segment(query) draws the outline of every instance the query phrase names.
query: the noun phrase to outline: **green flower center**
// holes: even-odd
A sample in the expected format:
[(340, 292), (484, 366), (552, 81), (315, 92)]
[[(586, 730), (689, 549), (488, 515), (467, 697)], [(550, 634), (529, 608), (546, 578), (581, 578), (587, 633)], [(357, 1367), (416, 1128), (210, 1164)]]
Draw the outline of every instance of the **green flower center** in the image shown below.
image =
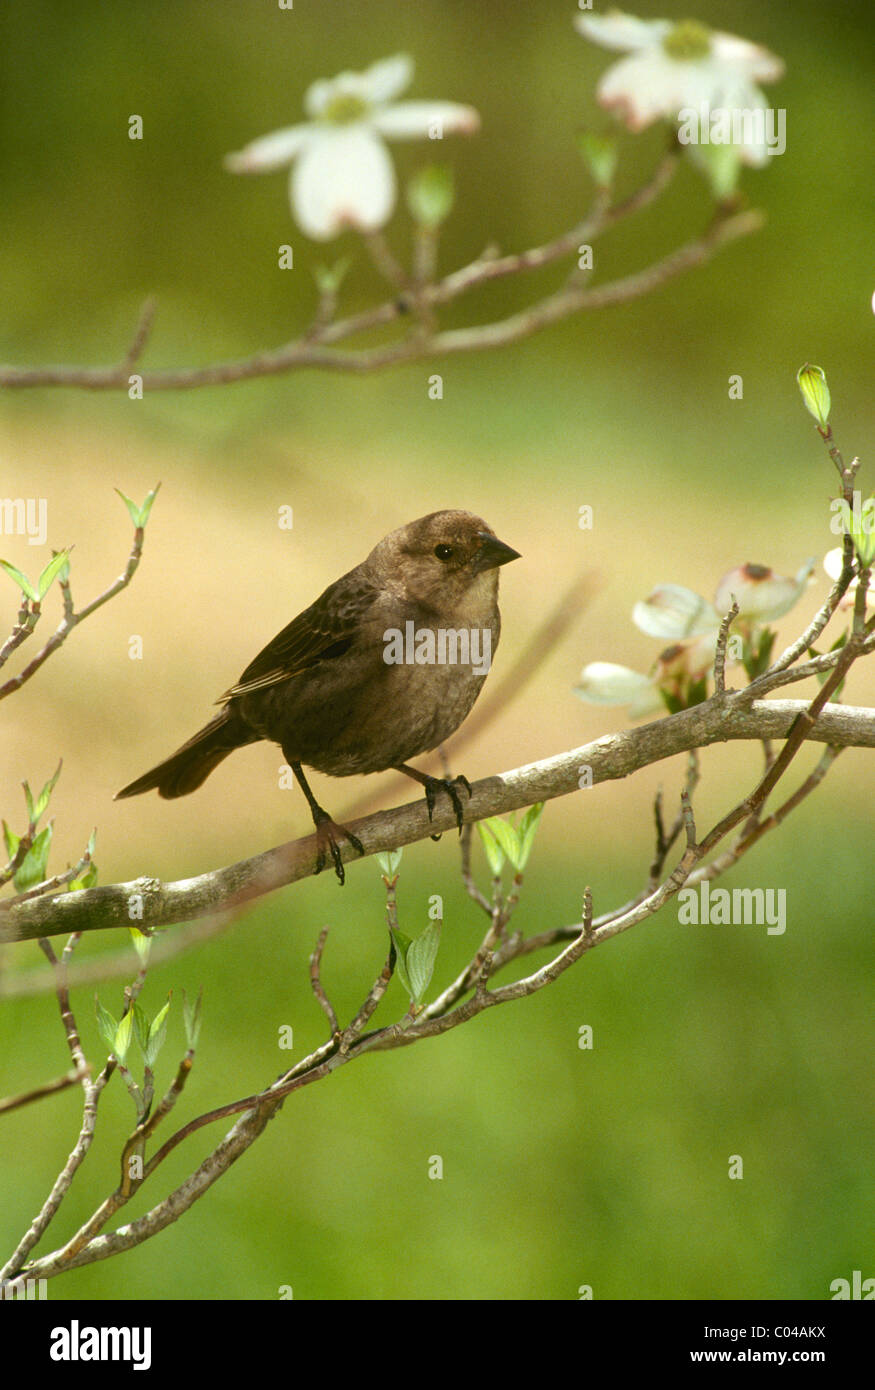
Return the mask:
[(350, 123), (363, 117), (368, 111), (368, 105), (361, 97), (347, 93), (337, 95), (327, 105), (323, 114), (323, 119), (331, 123), (340, 124)]
[(685, 20), (676, 25), (663, 41), (664, 51), (672, 58), (679, 61), (695, 61), (707, 57), (711, 50), (710, 31), (697, 20)]

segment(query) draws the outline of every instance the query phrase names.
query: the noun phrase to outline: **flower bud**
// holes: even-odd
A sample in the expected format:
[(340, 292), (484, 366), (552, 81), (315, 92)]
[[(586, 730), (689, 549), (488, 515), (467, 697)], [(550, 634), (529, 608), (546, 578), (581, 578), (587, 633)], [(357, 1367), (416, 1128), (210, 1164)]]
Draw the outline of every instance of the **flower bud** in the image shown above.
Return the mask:
[(408, 207), (415, 221), (424, 228), (435, 229), (446, 219), (452, 209), (454, 198), (454, 188), (452, 170), (446, 165), (431, 165), (421, 169), (412, 177), (407, 186), (406, 194)]
[(618, 155), (616, 141), (610, 137), (584, 130), (578, 137), (579, 150), (588, 167), (594, 181), (599, 188), (608, 188), (612, 185), (616, 168)]
[(806, 363), (797, 373), (797, 382), (808, 410), (822, 429), (827, 428), (831, 405), (831, 400), (825, 374), (821, 368), (815, 365)]

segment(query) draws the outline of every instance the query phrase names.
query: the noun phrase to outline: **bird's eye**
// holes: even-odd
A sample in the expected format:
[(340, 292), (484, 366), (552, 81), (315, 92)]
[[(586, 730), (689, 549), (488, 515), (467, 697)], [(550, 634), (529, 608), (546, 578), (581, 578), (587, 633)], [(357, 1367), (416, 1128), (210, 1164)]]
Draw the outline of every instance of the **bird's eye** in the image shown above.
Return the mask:
[(454, 550), (452, 546), (447, 544), (439, 544), (434, 548), (434, 553), (436, 557), (443, 561), (449, 560), (454, 555)]

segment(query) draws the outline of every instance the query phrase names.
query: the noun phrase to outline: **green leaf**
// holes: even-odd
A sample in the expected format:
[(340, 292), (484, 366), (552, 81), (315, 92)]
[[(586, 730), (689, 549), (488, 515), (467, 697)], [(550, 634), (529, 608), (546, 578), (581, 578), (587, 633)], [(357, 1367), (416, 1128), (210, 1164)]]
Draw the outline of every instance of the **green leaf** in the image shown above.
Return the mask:
[(192, 1006), (183, 990), (183, 1013), (184, 1027), (186, 1035), (187, 1046), (191, 1051), (196, 1047), (201, 1025), (202, 1001), (203, 990), (201, 986), (196, 1001)]
[(483, 823), (496, 839), (504, 854), (516, 870), (519, 866), (520, 842), (516, 831), (509, 822), (500, 818), (488, 818)]
[(131, 1011), (133, 1015), (133, 1031), (141, 1050), (145, 1051), (146, 1045), (148, 1041), (150, 1024), (148, 1017), (138, 1002), (134, 1002)]
[(146, 1065), (153, 1068), (165, 1040), (168, 1016), (170, 1005), (170, 996), (153, 1021), (149, 1033), (147, 1046), (144, 1053)]
[[(850, 634), (846, 629), (832, 644), (828, 650), (833, 653), (845, 646)], [(815, 673), (815, 677), (819, 685), (823, 686), (832, 674), (832, 669)], [(843, 679), (837, 687), (831, 698), (832, 702), (840, 699), (845, 682)], [(808, 653), (811, 658), (815, 658), (819, 654), (814, 648), (808, 647)]]
[(446, 165), (429, 165), (416, 172), (407, 184), (406, 198), (409, 211), (418, 224), (430, 230), (436, 229), (447, 217), (452, 209), (454, 201), (454, 182), (451, 168)]
[(135, 527), (138, 526), (138, 520), (139, 510), (138, 506), (119, 489), (114, 489), (122, 499), (126, 506), (131, 520)]
[(680, 697), (676, 694), (667, 690), (660, 688), (658, 692), (670, 715), (671, 714), (676, 714), (686, 707)]
[(143, 504), (139, 506), (117, 488), (115, 490), (125, 503), (133, 525), (138, 529), (144, 528), (149, 518), (152, 506), (161, 484), (159, 483), (148, 494)]
[(0, 565), (10, 576), (28, 599), (34, 602), (39, 601), (39, 595), (27, 577), (10, 562), (0, 559)]
[(417, 1006), (421, 1004), (431, 980), (440, 943), (441, 922), (438, 918), (430, 921), (421, 935), (409, 946), (406, 957), (406, 968), (412, 1000)]
[(870, 497), (863, 502), (858, 512), (854, 510), (849, 530), (862, 568), (869, 568), (875, 553), (875, 529), (872, 525), (872, 518), (875, 511), (875, 498)]
[(5, 844), (9, 861), (13, 859), (20, 843), (20, 837), (15, 834), (9, 827), (4, 819), (2, 825)]
[(687, 682), (686, 708), (692, 708), (699, 704), (703, 703), (708, 697), (708, 674), (704, 674), (699, 680)]
[(401, 861), (403, 850), (400, 848), (391, 851), (378, 853), (375, 857), (383, 875), (389, 878), (394, 877), (397, 871)]
[(766, 670), (771, 660), (771, 655), (777, 634), (774, 629), (765, 627), (760, 630), (758, 642), (753, 643), (743, 656), (743, 662), (744, 668), (750, 680), (754, 680)]
[(161, 485), (160, 481), (148, 494), (139, 511), (139, 526), (145, 527), (149, 519), (152, 507), (158, 491)]
[(411, 940), (397, 928), (390, 928), (390, 934), (396, 953), (396, 963), (395, 970), (402, 985), (409, 996), (413, 998), (413, 992), (407, 968), (407, 955), (411, 945)]
[(48, 807), (52, 792), (59, 778), (62, 768), (62, 759), (54, 774), (45, 784), (36, 800), (34, 802), (28, 783), (24, 782), (24, 787), (29, 820), (29, 824), (35, 825)]
[(875, 555), (875, 533), (854, 535), (854, 543), (856, 552), (863, 568), (869, 568)]
[(134, 927), (130, 927), (129, 930), (132, 943), (142, 964), (145, 965), (149, 957), (151, 950), (151, 938)]
[(129, 1049), (133, 1030), (134, 1018), (134, 1012), (130, 1009), (118, 1025), (112, 1047), (113, 1052), (119, 1062), (123, 1062)]
[(505, 856), (495, 838), (486, 827), (485, 822), (476, 822), (477, 828), (492, 875), (496, 878), (500, 875), (503, 867)]
[(118, 1028), (118, 1023), (112, 1014), (100, 1004), (99, 999), (95, 996), (95, 1007), (98, 1027), (104, 1042), (109, 1050), (113, 1051), (115, 1038)]
[(520, 848), (518, 870), (522, 871), (527, 863), (534, 841), (540, 819), (545, 803), (539, 802), (528, 808), (519, 826), (518, 833)]
[(35, 837), (31, 846), (14, 877), (13, 882), (17, 892), (24, 892), (43, 881), (47, 876), (46, 870), (53, 830), (53, 822), (49, 822)]
[(37, 582), (38, 592), (40, 601), (45, 595), (68, 561), (69, 547), (54, 554), (52, 559), (42, 571)]
[(68, 892), (76, 891), (94, 886), (97, 882), (98, 876), (98, 870), (96, 865), (92, 861), (80, 876), (70, 881), (66, 888)]

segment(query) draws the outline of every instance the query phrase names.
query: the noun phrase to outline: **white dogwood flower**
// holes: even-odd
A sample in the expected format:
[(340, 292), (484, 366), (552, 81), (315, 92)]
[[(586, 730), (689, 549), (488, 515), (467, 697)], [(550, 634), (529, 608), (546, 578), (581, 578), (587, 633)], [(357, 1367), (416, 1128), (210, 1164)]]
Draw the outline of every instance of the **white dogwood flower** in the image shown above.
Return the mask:
[[(765, 132), (766, 99), (756, 83), (778, 80), (783, 72), (783, 62), (764, 47), (719, 31), (713, 31), (697, 21), (642, 20), (613, 10), (608, 15), (580, 14), (575, 17), (575, 28), (585, 37), (604, 47), (628, 54), (608, 69), (598, 83), (597, 96), (601, 105), (615, 113), (631, 131), (640, 131), (660, 119), (684, 124), (684, 112), (696, 112), (696, 120), (709, 121), (713, 112), (748, 113), (738, 140), (734, 128), (731, 142), (738, 161), (762, 166), (770, 154)], [(700, 142), (708, 150), (707, 133)]]
[(629, 705), (629, 718), (635, 718), (665, 709), (660, 694), (652, 677), (618, 664), (607, 662), (591, 662), (582, 669), (578, 682), (573, 688), (578, 697), (588, 703), (612, 706)]
[[(686, 708), (706, 697), (705, 683), (714, 663), (721, 623), (735, 599), (740, 610), (735, 621), (750, 647), (759, 647), (764, 626), (787, 613), (809, 585), (815, 561), (809, 558), (794, 578), (784, 578), (763, 565), (747, 564), (736, 567), (720, 580), (713, 603), (683, 586), (666, 583), (657, 586), (647, 598), (634, 604), (632, 619), (639, 630), (652, 637), (670, 641), (647, 675), (609, 662), (593, 662), (584, 667), (573, 691), (586, 703), (629, 706), (630, 719), (659, 711)], [(726, 653), (727, 663), (736, 659), (731, 643)]]
[(768, 567), (749, 563), (730, 571), (720, 582), (715, 597), (715, 608), (722, 614), (728, 612), (734, 599), (738, 604), (740, 621), (755, 625), (767, 624), (786, 614), (795, 604), (808, 586), (815, 566), (815, 558), (809, 558), (793, 578), (781, 577)]
[(363, 232), (376, 231), (387, 222), (395, 206), (396, 182), (393, 164), (385, 143), (386, 139), (442, 138), (444, 133), (473, 133), (479, 128), (479, 115), (472, 107), (445, 101), (394, 101), (395, 97), (409, 85), (413, 74), (413, 60), (402, 54), (376, 63), (361, 73), (347, 72), (313, 83), (305, 94), (304, 104), (309, 120), (259, 138), (224, 160), (227, 168), (235, 173), (268, 172), (291, 164), (290, 199), (293, 214), (304, 233), (317, 240), (330, 240), (348, 227)]

